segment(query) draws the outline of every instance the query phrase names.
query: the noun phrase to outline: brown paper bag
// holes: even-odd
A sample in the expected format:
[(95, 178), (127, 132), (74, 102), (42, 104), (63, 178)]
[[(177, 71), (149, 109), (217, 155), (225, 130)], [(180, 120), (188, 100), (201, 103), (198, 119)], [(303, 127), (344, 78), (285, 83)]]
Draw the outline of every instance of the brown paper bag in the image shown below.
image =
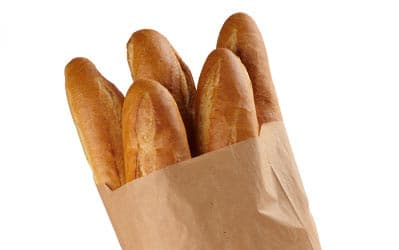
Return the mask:
[(177, 164), (138, 179), (111, 192), (105, 185), (99, 185), (98, 189), (117, 235), (123, 249), (148, 250), (254, 250), (262, 249), (279, 250), (297, 250), (320, 249), (316, 228), (310, 213), (306, 196), (282, 122), (271, 122), (263, 125), (259, 136)]

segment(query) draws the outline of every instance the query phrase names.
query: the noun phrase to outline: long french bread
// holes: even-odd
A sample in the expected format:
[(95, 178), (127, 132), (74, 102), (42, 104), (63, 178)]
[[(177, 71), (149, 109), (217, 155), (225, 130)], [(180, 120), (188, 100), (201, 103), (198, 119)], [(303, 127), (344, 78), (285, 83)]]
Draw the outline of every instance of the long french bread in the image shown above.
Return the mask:
[(127, 49), (128, 61), (133, 80), (142, 79), (151, 79), (159, 82), (169, 90), (176, 102), (184, 122), (188, 136), (189, 143), (194, 154), (194, 140), (191, 135), (193, 134), (193, 109), (195, 93), (196, 92), (193, 78), (189, 69), (166, 38), (157, 31), (149, 29), (144, 29), (133, 33), (127, 44)]
[(124, 97), (121, 93), (113, 84), (103, 77), (92, 62), (85, 58), (75, 58), (68, 63), (65, 68), (65, 84), (68, 102), (72, 116), (74, 121), (87, 159), (93, 171), (95, 180), (97, 184), (106, 184), (112, 189), (116, 189), (125, 182), (121, 126), (121, 114)]
[(141, 79), (134, 82), (128, 91), (126, 95), (122, 113), (122, 122), (123, 140), (125, 163), (126, 181), (129, 182), (135, 179), (146, 175), (154, 171), (175, 163), (191, 158), (185, 127), (177, 106), (172, 96), (166, 88), (156, 81), (147, 79)]
[(228, 49), (221, 48), (213, 51), (207, 58), (200, 75), (196, 100), (195, 111), (196, 136), (197, 146), (200, 153), (206, 153), (217, 149), (258, 135), (258, 125), (252, 88), (250, 79), (244, 66), (236, 55)]
[(229, 17), (225, 22), (219, 34), (217, 45), (218, 48), (227, 48), (234, 52), (241, 60), (247, 70), (252, 83), (259, 125), (268, 122), (282, 120), (281, 114), (276, 93), (272, 79), (266, 50), (262, 36), (254, 20), (246, 14), (242, 13), (236, 13)]

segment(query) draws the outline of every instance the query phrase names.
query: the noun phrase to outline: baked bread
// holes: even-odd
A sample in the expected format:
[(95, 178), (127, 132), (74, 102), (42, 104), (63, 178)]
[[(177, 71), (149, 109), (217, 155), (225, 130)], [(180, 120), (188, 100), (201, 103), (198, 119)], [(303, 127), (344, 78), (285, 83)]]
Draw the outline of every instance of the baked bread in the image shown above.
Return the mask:
[(103, 77), (92, 62), (85, 58), (75, 58), (68, 63), (65, 68), (65, 84), (68, 102), (86, 157), (93, 171), (95, 180), (97, 184), (105, 183), (110, 189), (115, 189), (122, 185), (125, 181), (121, 126), (121, 114), (124, 97), (121, 93), (113, 84)]
[(225, 22), (220, 32), (217, 43), (217, 48), (227, 48), (234, 52), (241, 60), (247, 70), (252, 83), (257, 114), (258, 121), (260, 126), (266, 122), (282, 120), (281, 114), (270, 71), (266, 50), (260, 31), (259, 31), (255, 22), (251, 17), (243, 13), (236, 13), (229, 17)]
[(131, 73), (133, 79), (151, 79), (157, 81), (167, 88), (175, 99), (187, 131), (188, 139), (193, 150), (194, 140), (191, 136), (193, 133), (193, 109), (195, 93), (195, 85), (190, 70), (179, 56), (166, 38), (161, 34), (154, 30), (149, 29), (145, 29), (134, 32), (127, 44), (127, 49), (128, 61)]
[(207, 58), (200, 75), (195, 106), (196, 139), (198, 149), (200, 153), (206, 153), (238, 142), (258, 135), (258, 125), (252, 88), (250, 79), (244, 66), (236, 55), (228, 49), (221, 48), (213, 51)]
[(135, 179), (146, 175), (154, 171), (175, 163), (191, 158), (184, 124), (175, 101), (172, 96), (166, 88), (156, 81), (147, 79), (142, 79), (134, 82), (127, 92), (122, 112), (122, 124), (125, 165), (126, 181), (129, 182)]

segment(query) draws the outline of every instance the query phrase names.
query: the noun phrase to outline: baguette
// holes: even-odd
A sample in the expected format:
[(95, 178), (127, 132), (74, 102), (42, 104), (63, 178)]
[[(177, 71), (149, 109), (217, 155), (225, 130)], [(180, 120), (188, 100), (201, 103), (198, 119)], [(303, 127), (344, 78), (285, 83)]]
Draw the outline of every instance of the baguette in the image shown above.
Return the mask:
[(103, 77), (92, 62), (84, 58), (75, 58), (68, 63), (65, 68), (65, 79), (66, 93), (71, 113), (79, 135), (85, 154), (94, 174), (94, 179), (97, 184), (105, 183), (110, 189), (115, 189), (121, 186), (125, 181), (121, 127), (121, 114), (124, 97), (121, 93), (113, 84)]
[(127, 44), (128, 62), (133, 80), (140, 79), (149, 79), (156, 80), (168, 89), (174, 98), (176, 102), (183, 120), (188, 136), (188, 140), (193, 152), (194, 146), (194, 139), (190, 137), (193, 133), (193, 109), (195, 93), (195, 87), (192, 75), (188, 67), (179, 56), (166, 38), (155, 30), (145, 29), (134, 32)]
[(281, 114), (270, 71), (266, 50), (260, 31), (259, 31), (255, 22), (251, 17), (243, 13), (236, 13), (229, 17), (225, 22), (220, 32), (217, 43), (217, 48), (227, 48), (233, 51), (241, 60), (247, 70), (252, 83), (259, 126), (266, 122), (282, 120)]
[(240, 59), (229, 50), (224, 48), (214, 50), (207, 58), (200, 75), (196, 100), (195, 107), (196, 140), (198, 149), (200, 153), (206, 153), (223, 147), (258, 135), (258, 125), (254, 100), (250, 79), (246, 70)]
[(159, 83), (153, 80), (146, 79), (142, 79), (134, 82), (127, 92), (122, 112), (122, 128), (125, 163), (126, 183), (135, 179), (146, 175), (154, 171), (175, 163), (191, 158), (185, 128), (176, 103), (168, 90)]

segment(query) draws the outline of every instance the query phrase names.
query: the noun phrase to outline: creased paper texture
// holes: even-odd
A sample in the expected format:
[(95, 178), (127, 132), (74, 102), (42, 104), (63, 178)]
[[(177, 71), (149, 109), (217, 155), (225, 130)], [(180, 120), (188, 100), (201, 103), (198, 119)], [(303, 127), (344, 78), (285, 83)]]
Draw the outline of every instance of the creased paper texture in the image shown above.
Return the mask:
[(99, 185), (98, 188), (121, 245), (125, 250), (230, 250), (296, 250), (321, 249), (316, 228), (310, 213), (306, 196), (282, 122), (271, 122), (263, 125), (259, 137), (247, 140), (169, 167), (134, 181), (114, 191), (109, 190), (105, 185)]

